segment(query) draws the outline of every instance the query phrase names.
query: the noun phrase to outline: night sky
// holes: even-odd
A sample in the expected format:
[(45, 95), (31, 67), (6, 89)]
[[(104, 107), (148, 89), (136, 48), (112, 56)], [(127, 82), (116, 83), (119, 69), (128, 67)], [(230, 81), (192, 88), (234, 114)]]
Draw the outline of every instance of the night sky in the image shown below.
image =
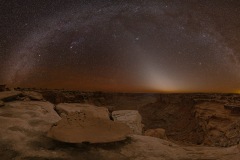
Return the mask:
[(0, 0), (0, 82), (12, 87), (60, 88), (89, 91), (139, 92), (240, 92), (240, 0), (190, 0), (178, 0), (174, 1), (154, 0), (64, 0)]

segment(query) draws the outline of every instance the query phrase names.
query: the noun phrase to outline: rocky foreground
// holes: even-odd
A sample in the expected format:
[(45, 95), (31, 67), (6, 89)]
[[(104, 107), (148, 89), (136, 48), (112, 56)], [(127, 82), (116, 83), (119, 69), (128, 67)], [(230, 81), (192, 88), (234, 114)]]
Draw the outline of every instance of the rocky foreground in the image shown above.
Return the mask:
[[(113, 159), (120, 160), (135, 159), (139, 160), (180, 159), (215, 159), (238, 160), (240, 156), (240, 132), (239, 95), (141, 95), (126, 95), (118, 94), (114, 95), (104, 94), (95, 94), (57, 93), (25, 91), (8, 91), (4, 92), (0, 92), (0, 156), (2, 160), (9, 159), (42, 160), (46, 159), (55, 160), (60, 159), (107, 160)], [(62, 98), (58, 98), (60, 94)]]

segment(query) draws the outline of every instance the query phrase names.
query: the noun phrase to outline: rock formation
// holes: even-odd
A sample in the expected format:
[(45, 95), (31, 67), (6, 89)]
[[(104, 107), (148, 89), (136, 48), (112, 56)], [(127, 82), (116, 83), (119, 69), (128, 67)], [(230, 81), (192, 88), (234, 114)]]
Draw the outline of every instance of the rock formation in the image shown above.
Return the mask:
[[(104, 108), (110, 106), (113, 111), (113, 117), (117, 120), (125, 119), (124, 123), (129, 124), (133, 128), (137, 128), (141, 125), (137, 112), (132, 110), (138, 110), (142, 117), (146, 136), (132, 134), (126, 140), (120, 141), (126, 137), (125, 133), (121, 127), (128, 126), (116, 121), (109, 120), (109, 112), (93, 105), (73, 104), (66, 104), (67, 107), (58, 107), (57, 113), (54, 104), (38, 99), (33, 100), (21, 91), (15, 92), (0, 92), (0, 159), (14, 159), (18, 160), (43, 159), (90, 159), (109, 160), (113, 159), (120, 160), (134, 159), (139, 160), (173, 160), (186, 159), (197, 160), (201, 159), (222, 160), (238, 160), (240, 156), (239, 133), (239, 123), (238, 104), (240, 104), (240, 95), (232, 94), (190, 94), (152, 95), (116, 94), (103, 95), (105, 94), (84, 93), (85, 99), (92, 102), (96, 102)], [(97, 144), (80, 143), (76, 144), (66, 143), (64, 142), (92, 142)], [(123, 111), (116, 111), (126, 109), (123, 114), (114, 114)], [(168, 139), (159, 139), (164, 137), (164, 129)], [(76, 102), (79, 100), (74, 98), (70, 100)], [(71, 92), (73, 94), (81, 95), (81, 93)], [(135, 119), (137, 123), (132, 123), (132, 119)], [(64, 115), (62, 119), (58, 114)], [(103, 142), (113, 142), (111, 143), (101, 143)], [(4, 105), (1, 106), (2, 100)], [(47, 137), (47, 133), (51, 138)], [(60, 142), (55, 140), (65, 141)]]
[(140, 122), (142, 122), (142, 118), (138, 111), (134, 110), (118, 110), (120, 111), (116, 111), (112, 112), (112, 116), (115, 122), (116, 121), (122, 122), (128, 125), (131, 129), (133, 134), (137, 134), (141, 135), (142, 133), (143, 124)]
[(203, 143), (206, 144), (213, 146), (223, 146), (221, 147), (232, 146), (238, 144), (240, 141), (240, 117), (235, 115), (236, 114), (232, 115), (232, 113), (231, 109), (224, 107), (224, 105), (220, 103), (209, 102), (205, 102), (199, 104), (195, 106), (195, 115), (198, 120), (200, 125), (203, 129), (205, 134)]
[(81, 112), (70, 113), (66, 116), (62, 118), (59, 122), (52, 126), (52, 127), (48, 133), (48, 136), (52, 138), (63, 142), (72, 143), (80, 143), (84, 142), (95, 143), (103, 143), (120, 141), (126, 139), (129, 134), (131, 133), (130, 128), (126, 125), (122, 123), (118, 122), (114, 122), (110, 120), (109, 119), (96, 117), (92, 112), (87, 110), (79, 111)]
[(0, 92), (0, 100), (5, 101), (15, 100), (18, 96), (22, 95), (22, 92), (18, 91), (6, 91), (4, 92)]
[(43, 98), (42, 94), (38, 93), (39, 92), (29, 91), (24, 91), (23, 94), (23, 96), (29, 97), (29, 99), (34, 100), (40, 101), (44, 99)]
[(48, 144), (45, 145), (44, 143), (50, 141), (46, 137), (47, 132), (52, 125), (56, 122), (60, 120), (60, 118), (54, 110), (54, 105), (48, 102), (36, 102), (38, 101), (31, 102), (15, 101), (13, 102), (6, 102), (4, 106), (0, 108), (0, 155), (1, 159), (11, 159), (15, 157), (13, 156), (18, 156), (19, 159), (21, 159), (21, 156), (29, 156), (33, 155), (37, 156), (42, 154), (40, 150), (41, 147), (46, 146), (46, 148)]
[(217, 160), (238, 160), (240, 155), (240, 151), (237, 145), (227, 148), (205, 147), (207, 146), (184, 146), (178, 145), (169, 141), (164, 140), (152, 137), (136, 135), (132, 135), (134, 136), (131, 136), (133, 142), (127, 145), (121, 150), (121, 154), (126, 155), (131, 159), (144, 160), (142, 159), (151, 160), (183, 160), (187, 159), (192, 160), (199, 160), (203, 159), (208, 160), (206, 159)]
[(158, 138), (163, 139), (167, 139), (165, 132), (165, 129), (159, 128), (155, 128), (157, 129), (149, 129), (144, 132), (145, 137), (146, 136), (149, 136)]
[(88, 104), (74, 103), (61, 103), (56, 106), (56, 110), (62, 118), (62, 116), (64, 116), (68, 115), (70, 113), (86, 111), (91, 112), (92, 115), (97, 118), (100, 118), (109, 120), (110, 118), (110, 114), (107, 108), (103, 107), (99, 107), (92, 105)]
[(230, 110), (231, 111), (231, 115), (232, 114), (240, 115), (240, 104), (226, 104), (225, 103), (224, 108)]

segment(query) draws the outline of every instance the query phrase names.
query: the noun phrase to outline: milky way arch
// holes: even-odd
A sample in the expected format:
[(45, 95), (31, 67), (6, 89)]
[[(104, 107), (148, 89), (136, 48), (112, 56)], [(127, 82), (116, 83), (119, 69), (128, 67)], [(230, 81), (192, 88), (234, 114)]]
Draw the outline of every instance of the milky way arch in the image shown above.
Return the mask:
[[(43, 18), (34, 24), (31, 30), (19, 41), (12, 47), (11, 52), (5, 65), (6, 71), (6, 82), (15, 85), (19, 85), (28, 83), (30, 78), (32, 84), (39, 81), (35, 79), (43, 79), (52, 72), (59, 72), (59, 74), (54, 74), (53, 79), (57, 79), (62, 78), (66, 81), (73, 81), (83, 79), (80, 75), (87, 77), (85, 80), (91, 79), (95, 83), (106, 85), (108, 83), (114, 85), (122, 84), (126, 85), (130, 81), (133, 87), (141, 87), (147, 90), (166, 91), (205, 90), (212, 87), (213, 90), (218, 90), (220, 86), (224, 86), (230, 78), (234, 82), (233, 85), (236, 85), (235, 80), (240, 78), (239, 73), (239, 60), (234, 51), (225, 42), (223, 37), (214, 27), (209, 20), (203, 21), (203, 17), (196, 12), (186, 11), (184, 6), (179, 6), (176, 4), (167, 5), (163, 2), (147, 3), (139, 3), (123, 2), (121, 3), (100, 3), (75, 6)], [(64, 79), (59, 70), (64, 70), (72, 72), (72, 77), (67, 73)], [(223, 78), (215, 86), (215, 81), (220, 77)], [(120, 80), (123, 75), (125, 80)], [(228, 76), (222, 77), (223, 73)]]

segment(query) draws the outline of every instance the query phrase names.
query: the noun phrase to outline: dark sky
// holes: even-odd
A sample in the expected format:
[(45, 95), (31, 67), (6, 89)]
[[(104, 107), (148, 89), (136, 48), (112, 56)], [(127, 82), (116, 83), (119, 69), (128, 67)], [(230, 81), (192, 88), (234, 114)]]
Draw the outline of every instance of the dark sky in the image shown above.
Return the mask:
[(11, 86), (74, 89), (85, 90), (143, 92), (240, 92), (240, 0), (234, 0), (177, 0), (173, 1), (155, 0), (87, 0), (0, 0), (0, 83), (5, 83)]

